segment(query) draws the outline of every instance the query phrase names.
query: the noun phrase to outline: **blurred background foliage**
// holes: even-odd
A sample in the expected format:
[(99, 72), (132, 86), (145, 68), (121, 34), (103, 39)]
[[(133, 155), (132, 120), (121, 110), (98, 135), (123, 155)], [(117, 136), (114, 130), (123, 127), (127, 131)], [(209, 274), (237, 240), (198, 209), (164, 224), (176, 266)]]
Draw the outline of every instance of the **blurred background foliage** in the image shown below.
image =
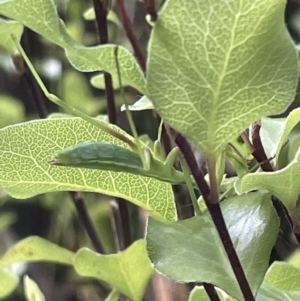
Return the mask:
[[(40, 195), (30, 199), (24, 200), (13, 199), (0, 189), (0, 255), (13, 244), (23, 238), (33, 235), (38, 235), (73, 251), (85, 246), (93, 249), (78, 219), (76, 211), (67, 193), (55, 193)], [(106, 119), (106, 103), (103, 80), (103, 75), (99, 73), (80, 73), (69, 64), (62, 49), (25, 27), (22, 39), (22, 44), (41, 77), (51, 93), (55, 94), (73, 106), (92, 116), (102, 115)], [(109, 292), (109, 288), (105, 284), (78, 277), (72, 268), (51, 264), (34, 263), (29, 265), (19, 264), (11, 268), (20, 275), (25, 273), (37, 282), (45, 296), (46, 300), (87, 301), (93, 301), (104, 300)], [(10, 56), (5, 50), (0, 48), (0, 128), (17, 123), (39, 118), (32, 100), (33, 90), (26, 78), (26, 73), (20, 75), (16, 70)], [(55, 0), (59, 14), (65, 23), (68, 31), (75, 40), (87, 46), (93, 46), (98, 44), (98, 38), (91, 1), (65, 0)], [(114, 239), (115, 235), (115, 226), (112, 222), (114, 200), (106, 196), (89, 193), (85, 193), (84, 198), (98, 232), (108, 253), (115, 252), (116, 246)], [(141, 1), (125, 0), (127, 11), (133, 25), (134, 32), (145, 55), (150, 32), (150, 28), (145, 19), (146, 13), (144, 5)], [(114, 0), (108, 19), (109, 43), (116, 43), (132, 50), (130, 43), (122, 27)], [(152, 139), (156, 138), (158, 122), (151, 110), (133, 112), (137, 129), (140, 135), (147, 135)], [(286, 19), (289, 30), (296, 43), (300, 42), (300, 5), (295, 1), (288, 1), (286, 11)], [(139, 219), (138, 212), (134, 205), (128, 203), (131, 217), (133, 238), (136, 239), (143, 236), (143, 227), (138, 227)], [(118, 91), (116, 91), (116, 102), (118, 110), (119, 125), (129, 132), (129, 128), (125, 116), (125, 112), (121, 112), (120, 108), (123, 103)], [(186, 190), (176, 186), (174, 190), (183, 207), (179, 209), (186, 218), (190, 213), (189, 208), (185, 206)], [(6, 301), (25, 301), (21, 282), (16, 290)], [(171, 300), (186, 300), (186, 288), (182, 289), (185, 285), (177, 285), (178, 293), (174, 294)], [(48, 114), (66, 113), (45, 99)], [(133, 88), (126, 88), (128, 99), (133, 103), (141, 97)], [(282, 257), (288, 256), (292, 249), (291, 245), (284, 243), (282, 247)], [(150, 286), (145, 300), (153, 300)], [(164, 0), (156, 0), (156, 7), (160, 7)], [(297, 97), (291, 108), (299, 105)], [(167, 288), (173, 290), (175, 283)]]

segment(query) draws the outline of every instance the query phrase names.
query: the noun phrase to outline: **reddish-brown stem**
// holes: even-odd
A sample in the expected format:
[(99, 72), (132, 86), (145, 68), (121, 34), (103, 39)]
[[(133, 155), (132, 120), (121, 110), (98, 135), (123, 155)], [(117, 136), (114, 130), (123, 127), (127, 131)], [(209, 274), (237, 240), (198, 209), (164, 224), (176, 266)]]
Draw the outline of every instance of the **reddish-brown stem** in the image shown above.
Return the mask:
[[(94, 7), (98, 29), (100, 44), (106, 44), (108, 41), (107, 18), (107, 14), (110, 8), (109, 5), (111, 0), (93, 0)], [(117, 114), (115, 102), (115, 98), (111, 74), (105, 72), (104, 75), (107, 104), (109, 122), (113, 124), (117, 124)], [(118, 206), (119, 204), (120, 216), (123, 233), (122, 232), (123, 238), (119, 237), (119, 242), (124, 241), (125, 243), (121, 246), (125, 245), (124, 248), (128, 247), (131, 242), (131, 237), (128, 208), (126, 201), (120, 198), (117, 198)]]
[(104, 248), (99, 238), (93, 223), (85, 205), (84, 201), (81, 194), (78, 192), (74, 192), (70, 191), (69, 193), (76, 208), (80, 219), (82, 224), (87, 232), (88, 235), (94, 247), (97, 252), (103, 254), (105, 253)]
[(261, 166), (262, 170), (269, 172), (273, 171), (273, 168), (265, 153), (261, 140), (260, 135), (260, 129), (261, 127), (259, 123), (255, 123), (252, 125), (251, 134), (252, 142), (254, 150), (252, 153), (253, 156), (256, 160)]
[[(271, 164), (269, 159), (267, 157), (261, 141), (260, 133), (261, 125), (257, 122), (253, 123), (251, 129), (251, 134), (252, 142), (254, 150), (252, 154), (255, 159), (260, 165), (262, 170), (266, 172), (271, 172), (274, 170)], [(294, 231), (294, 234), (299, 244), (300, 242), (300, 236), (297, 231), (297, 226), (293, 225), (293, 222), (286, 208), (281, 201), (274, 196), (272, 197), (273, 203), (279, 217), (286, 219), (290, 225), (292, 230)]]
[(135, 55), (138, 61), (140, 66), (145, 73), (146, 70), (146, 60), (144, 55), (141, 49), (134, 33), (133, 32), (132, 24), (131, 22), (124, 6), (124, 0), (117, 0), (117, 6), (119, 13), (121, 17), (122, 23), (127, 36), (132, 46)]
[[(221, 240), (230, 263), (238, 283), (241, 291), (246, 301), (255, 301), (255, 300), (241, 264), (236, 252), (227, 228), (218, 200), (218, 195), (217, 191), (212, 193), (206, 182), (203, 175), (200, 170), (197, 163), (190, 146), (188, 142), (181, 134), (177, 134), (175, 141), (184, 156), (186, 161), (197, 184), (201, 192), (207, 207)], [(214, 163), (208, 162), (208, 167), (210, 174), (210, 179), (213, 179), (215, 176)], [(212, 185), (211, 190), (215, 190), (217, 189), (216, 185)], [(216, 183), (214, 180), (211, 184)]]
[(208, 283), (202, 283), (205, 290), (211, 301), (220, 301), (220, 299), (213, 285)]

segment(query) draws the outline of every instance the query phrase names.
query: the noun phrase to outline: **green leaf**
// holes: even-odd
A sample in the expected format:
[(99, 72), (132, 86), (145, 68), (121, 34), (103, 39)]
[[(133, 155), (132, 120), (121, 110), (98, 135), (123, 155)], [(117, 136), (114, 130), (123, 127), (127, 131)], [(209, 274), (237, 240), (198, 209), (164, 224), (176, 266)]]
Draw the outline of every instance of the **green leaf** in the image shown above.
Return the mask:
[(270, 268), (269, 269), (265, 277), (266, 280), (268, 281), (275, 287), (282, 290), (291, 292), (294, 291), (298, 291), (300, 294), (300, 285), (299, 281), (300, 277), (300, 270), (286, 262), (274, 262)]
[[(65, 49), (68, 58), (72, 65), (77, 69), (84, 72), (103, 70), (116, 75), (117, 71), (114, 54), (116, 45), (108, 45), (93, 47), (86, 47), (74, 41), (67, 32), (63, 23), (58, 16), (56, 8), (52, 0), (42, 0), (37, 2), (34, 0), (23, 1), (23, 0), (0, 1), (0, 14), (18, 21), (49, 40)], [(134, 57), (126, 48), (119, 46), (118, 52), (121, 75), (124, 81), (144, 94), (146, 93), (146, 84), (144, 75)]]
[(108, 282), (110, 285), (124, 294), (134, 301), (141, 301), (147, 284), (154, 271), (147, 255), (145, 241), (141, 239), (135, 242), (126, 250), (117, 254), (107, 255), (102, 255), (85, 248), (78, 251), (74, 260), (74, 265), (78, 273), (83, 276), (94, 277)]
[(0, 42), (0, 46), (4, 47), (10, 54), (14, 54), (17, 50), (15, 43), (13, 42), (11, 38), (11, 34), (12, 34), (19, 40), (20, 40), (23, 30), (23, 25), (19, 22), (7, 20), (0, 18), (0, 35), (1, 37)]
[[(211, 300), (207, 294), (204, 288), (202, 286), (200, 287), (195, 287), (192, 291), (189, 297), (188, 301), (211, 301)], [(220, 291), (217, 290), (217, 293), (220, 301), (226, 301), (226, 300)]]
[[(129, 109), (132, 111), (139, 111), (151, 109), (154, 109), (154, 107), (151, 101), (145, 96), (143, 96), (136, 102), (132, 105), (129, 106)], [(122, 105), (121, 110), (121, 111), (125, 111), (126, 109), (125, 105)]]
[(283, 111), (294, 97), (298, 80), (298, 62), (296, 50), (286, 28), (284, 18), (286, 0), (246, 1), (226, 1), (168, 0), (165, 4), (153, 29), (150, 42), (147, 80), (148, 96), (163, 119), (180, 132), (187, 136), (208, 155), (214, 153), (219, 154), (224, 148), (226, 144), (239, 134), (246, 127), (263, 116), (274, 114)]
[[(68, 49), (66, 49), (66, 54), (71, 64), (77, 69), (83, 72), (90, 72), (102, 70), (106, 71), (112, 74), (113, 77), (116, 77), (118, 72), (117, 71), (115, 60), (115, 54), (116, 45), (107, 45), (92, 47), (84, 47), (80, 45), (75, 45), (70, 48), (68, 44)], [(121, 77), (125, 84), (129, 85), (135, 88), (145, 95), (146, 92), (146, 82), (142, 72), (133, 55), (125, 48), (119, 45), (118, 56), (120, 68)]]
[(28, 262), (39, 261), (52, 262), (64, 264), (68, 265), (72, 265), (72, 261), (74, 253), (42, 238), (36, 236), (32, 236), (22, 240), (10, 248), (0, 259), (0, 267), (5, 267), (18, 262)]
[(45, 298), (43, 294), (40, 290), (37, 284), (31, 279), (26, 275), (25, 275), (23, 280), (24, 284), (24, 288), (25, 294), (27, 301), (45, 301)]
[(280, 199), (287, 208), (291, 214), (293, 214), (300, 191), (300, 149), (299, 149), (293, 161), (288, 164), (285, 168), (272, 172), (268, 172), (250, 173), (245, 175), (242, 179), (238, 180), (238, 183), (235, 187), (238, 193), (241, 194), (254, 190), (261, 189), (267, 190), (273, 194)]
[[(209, 214), (205, 212), (204, 216), (198, 216), (174, 223), (163, 223), (149, 218), (147, 230), (147, 247), (150, 259), (159, 272), (176, 281), (191, 282), (208, 282), (220, 288), (230, 295), (240, 300), (244, 300), (214, 225)], [(268, 267), (270, 252), (276, 240), (279, 228), (279, 220), (270, 200), (271, 194), (255, 192), (247, 195), (233, 197), (222, 202), (222, 210), (229, 232), (253, 293), (256, 294)]]
[(0, 285), (0, 298), (3, 299), (8, 296), (14, 291), (17, 286), (19, 282), (19, 278), (15, 275), (5, 270), (1, 269), (0, 270), (0, 280), (1, 278)]
[[(80, 169), (65, 167), (51, 166), (48, 162), (57, 151), (87, 140), (104, 141), (119, 145), (128, 148), (126, 144), (79, 118), (61, 118), (55, 119), (33, 121), (0, 129), (0, 185), (11, 195), (16, 198), (27, 198), (42, 193), (54, 191), (85, 191), (96, 192), (124, 198), (149, 211), (158, 218), (173, 221), (177, 218), (173, 192), (170, 184), (150, 178), (124, 173), (96, 170)], [(126, 133), (118, 128), (113, 128), (130, 138)]]

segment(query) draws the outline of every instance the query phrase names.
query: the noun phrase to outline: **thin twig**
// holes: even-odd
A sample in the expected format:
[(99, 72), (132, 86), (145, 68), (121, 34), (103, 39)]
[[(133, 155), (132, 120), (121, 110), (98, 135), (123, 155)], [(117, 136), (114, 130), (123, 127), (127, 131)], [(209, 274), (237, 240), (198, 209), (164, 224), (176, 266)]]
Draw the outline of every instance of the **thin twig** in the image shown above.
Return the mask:
[(217, 189), (214, 184), (217, 181), (212, 181), (215, 176), (215, 171), (212, 167), (210, 162), (208, 162), (208, 166), (209, 170), (212, 175), (210, 174), (211, 187), (211, 191), (202, 174), (197, 164), (196, 160), (194, 156), (191, 148), (188, 142), (181, 134), (177, 134), (175, 140), (181, 151), (182, 152), (194, 178), (201, 192), (207, 207), (221, 240), (230, 263), (242, 293), (246, 301), (255, 301), (255, 300), (241, 264), (236, 252), (230, 236), (226, 225), (224, 219), (220, 206), (218, 199), (218, 193), (212, 191)]
[(260, 124), (256, 122), (252, 125), (251, 134), (252, 142), (254, 149), (252, 153), (253, 156), (256, 160), (261, 166), (262, 170), (269, 172), (273, 171), (273, 168), (265, 153), (261, 140), (260, 135), (260, 128), (261, 128)]
[[(110, 8), (110, 0), (93, 0), (94, 7), (99, 36), (100, 45), (108, 44), (108, 36), (107, 19), (107, 15)], [(113, 124), (117, 124), (117, 116), (115, 102), (115, 98), (112, 80), (112, 78), (110, 74), (104, 71), (105, 89), (107, 104), (108, 114), (109, 118), (109, 122)]]
[(145, 72), (146, 68), (146, 60), (144, 55), (140, 47), (136, 37), (133, 32), (132, 25), (128, 15), (124, 6), (124, 0), (117, 0), (117, 6), (119, 13), (121, 17), (122, 23), (127, 36), (132, 46), (135, 55), (143, 71)]
[[(93, 0), (94, 7), (98, 28), (100, 44), (102, 45), (108, 42), (107, 17), (108, 12), (110, 9), (111, 0)], [(129, 246), (131, 242), (131, 234), (130, 229), (129, 214), (127, 205), (126, 201), (120, 198), (116, 198), (119, 208), (120, 212), (120, 216), (122, 227), (123, 233), (123, 237), (119, 237), (119, 246), (125, 248)], [(115, 102), (115, 98), (111, 74), (105, 72), (104, 75), (106, 96), (109, 121), (112, 124), (117, 124), (117, 112)]]
[(103, 254), (105, 253), (104, 248), (97, 234), (96, 230), (89, 214), (86, 207), (83, 199), (80, 193), (78, 192), (74, 192), (70, 191), (69, 193), (76, 208), (80, 219), (94, 247), (97, 252)]

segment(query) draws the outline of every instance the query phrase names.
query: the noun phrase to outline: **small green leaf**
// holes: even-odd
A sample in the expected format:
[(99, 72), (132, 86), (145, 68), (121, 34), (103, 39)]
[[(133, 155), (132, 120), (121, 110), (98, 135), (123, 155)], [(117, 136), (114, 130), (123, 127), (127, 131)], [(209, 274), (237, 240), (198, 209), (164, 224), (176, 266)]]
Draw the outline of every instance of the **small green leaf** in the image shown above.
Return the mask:
[(290, 292), (297, 291), (300, 293), (300, 285), (299, 281), (300, 277), (300, 270), (286, 262), (274, 262), (269, 269), (266, 275), (265, 274), (265, 279), (275, 287), (281, 290)]
[(280, 144), (280, 139), (284, 133), (284, 129), (286, 125), (286, 119), (284, 118), (271, 118), (263, 117), (261, 120), (261, 124), (260, 135), (263, 147), (265, 152), (267, 156), (267, 158), (271, 158), (275, 156), (276, 156), (275, 159), (278, 163), (278, 158), (280, 150), (282, 146), (281, 142)]
[(0, 285), (0, 299), (3, 299), (10, 295), (15, 289), (17, 286), (19, 282), (19, 278), (15, 275), (5, 270), (1, 269), (0, 270), (0, 280), (1, 278)]
[[(52, 0), (42, 0), (37, 2), (34, 0), (10, 0), (10, 1), (0, 1), (0, 14), (18, 21), (58, 45), (64, 48), (71, 64), (80, 71), (87, 72), (103, 70), (115, 75), (117, 74), (117, 70), (115, 60), (115, 51), (116, 45), (106, 45), (94, 47), (86, 47), (74, 41), (68, 34), (62, 21), (58, 16), (56, 8)], [(135, 88), (144, 94), (146, 93), (146, 82), (143, 73), (140, 68), (134, 57), (126, 48), (119, 46), (118, 56), (121, 74), (123, 81)]]
[(292, 100), (295, 94), (298, 81), (298, 64), (297, 53), (286, 27), (284, 19), (286, 0), (244, 1), (226, 1), (170, 0), (165, 3), (154, 26), (150, 40), (147, 81), (148, 96), (163, 119), (180, 132), (187, 136), (210, 157), (214, 152), (217, 156), (223, 151), (226, 144), (252, 123), (262, 117), (283, 111)]
[[(116, 45), (105, 45), (94, 47), (84, 47), (80, 45), (72, 45), (71, 48), (69, 42), (66, 48), (66, 54), (71, 64), (77, 69), (83, 72), (90, 72), (102, 70), (106, 71), (112, 74), (113, 78), (117, 76), (117, 70), (115, 60), (115, 54)], [(118, 46), (118, 56), (122, 81), (127, 85), (129, 85), (135, 88), (139, 91), (144, 94), (146, 93), (146, 82), (143, 74), (133, 55), (125, 48), (121, 46)]]
[(72, 265), (72, 261), (74, 254), (70, 251), (61, 247), (42, 238), (36, 236), (32, 236), (22, 240), (10, 248), (0, 259), (0, 267), (5, 267), (18, 262), (23, 262), (42, 261), (59, 263), (63, 264)]
[[(200, 287), (195, 287), (190, 294), (188, 301), (211, 301), (211, 300), (207, 294), (204, 288), (202, 286)], [(226, 301), (226, 300), (220, 291), (217, 290), (217, 293), (220, 301)], [(216, 287), (215, 289), (217, 289)]]
[[(244, 300), (214, 225), (209, 214), (205, 212), (204, 216), (198, 216), (174, 223), (163, 223), (149, 218), (147, 230), (147, 247), (149, 256), (155, 267), (159, 272), (176, 281), (191, 282), (208, 282), (220, 288), (230, 295), (240, 300)], [(273, 246), (276, 240), (279, 228), (279, 221), (270, 199), (271, 195), (259, 192), (254, 192), (247, 195), (233, 197), (222, 202), (222, 211), (232, 240), (252, 290), (256, 294), (262, 281), (269, 264), (269, 257)]]
[(19, 22), (7, 20), (0, 18), (0, 35), (1, 37), (0, 42), (0, 46), (4, 47), (10, 54), (14, 54), (17, 50), (15, 43), (12, 41), (11, 37), (12, 33), (17, 39), (18, 40), (20, 40), (23, 30), (23, 25)]
[[(129, 109), (132, 111), (139, 111), (151, 109), (154, 109), (154, 107), (151, 101), (145, 96), (143, 96), (136, 102), (132, 105), (129, 106)], [(121, 110), (121, 111), (125, 111), (126, 109), (125, 105), (122, 105)]]
[(277, 196), (283, 203), (292, 214), (295, 209), (296, 204), (300, 191), (300, 149), (299, 149), (293, 161), (289, 163), (286, 167), (280, 170), (272, 172), (268, 172), (250, 173), (246, 174), (242, 179), (240, 179), (236, 187), (238, 193), (241, 194), (254, 190), (261, 189), (267, 190)]
[(40, 290), (37, 284), (31, 279), (26, 275), (25, 275), (23, 280), (24, 284), (24, 288), (25, 294), (27, 301), (45, 301), (45, 298), (43, 294)]
[[(281, 129), (281, 133), (280, 138), (277, 145), (276, 153), (276, 157), (278, 157), (281, 149), (282, 147), (286, 142), (289, 135), (293, 129), (300, 121), (300, 108), (296, 109), (294, 109), (288, 116), (285, 121), (284, 127), (282, 131)], [(273, 130), (276, 132), (276, 129)]]
[(129, 248), (122, 252), (117, 254), (107, 255), (102, 255), (85, 248), (78, 251), (74, 260), (74, 265), (78, 273), (83, 276), (94, 277), (108, 282), (110, 285), (124, 294), (134, 301), (141, 301), (147, 284), (154, 271), (147, 255), (146, 248), (144, 240), (138, 240), (132, 244)]
[[(58, 118), (60, 119), (37, 120), (0, 129), (0, 185), (11, 195), (16, 198), (27, 198), (41, 193), (57, 191), (85, 191), (96, 192), (124, 198), (149, 211), (158, 218), (174, 221), (177, 217), (172, 188), (170, 184), (151, 178), (126, 173), (65, 167), (51, 166), (48, 162), (56, 152), (65, 148), (87, 140), (103, 141), (128, 148), (126, 144), (87, 122), (79, 118)], [(113, 128), (132, 140), (132, 137), (117, 127)]]

